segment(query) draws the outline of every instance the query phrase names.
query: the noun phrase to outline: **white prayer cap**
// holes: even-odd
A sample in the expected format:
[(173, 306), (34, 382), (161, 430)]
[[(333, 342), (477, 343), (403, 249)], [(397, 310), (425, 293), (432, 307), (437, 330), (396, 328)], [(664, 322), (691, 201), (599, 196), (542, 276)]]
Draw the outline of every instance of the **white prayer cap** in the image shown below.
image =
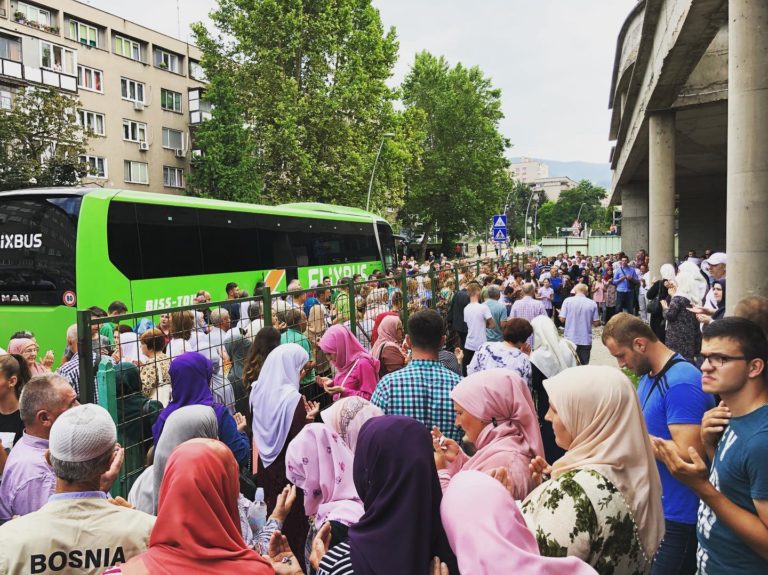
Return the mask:
[(57, 418), (51, 428), (49, 440), (49, 447), (51, 455), (57, 460), (72, 463), (92, 460), (102, 455), (114, 446), (117, 440), (116, 426), (107, 410), (95, 404), (85, 404), (68, 409)]

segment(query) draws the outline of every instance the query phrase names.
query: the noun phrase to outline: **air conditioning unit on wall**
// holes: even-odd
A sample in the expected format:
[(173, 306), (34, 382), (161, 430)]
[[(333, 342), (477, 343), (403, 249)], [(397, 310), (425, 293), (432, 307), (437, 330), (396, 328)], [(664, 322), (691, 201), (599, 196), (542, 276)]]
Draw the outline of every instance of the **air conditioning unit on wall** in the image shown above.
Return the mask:
[(177, 149), (176, 148), (175, 153), (176, 158), (185, 158), (186, 156), (186, 151), (182, 149)]
[(149, 149), (149, 144), (146, 142), (140, 142), (139, 145), (139, 149), (142, 151), (148, 151)]
[(143, 111), (145, 107), (145, 105), (143, 102), (135, 101), (134, 104), (134, 110), (137, 111)]

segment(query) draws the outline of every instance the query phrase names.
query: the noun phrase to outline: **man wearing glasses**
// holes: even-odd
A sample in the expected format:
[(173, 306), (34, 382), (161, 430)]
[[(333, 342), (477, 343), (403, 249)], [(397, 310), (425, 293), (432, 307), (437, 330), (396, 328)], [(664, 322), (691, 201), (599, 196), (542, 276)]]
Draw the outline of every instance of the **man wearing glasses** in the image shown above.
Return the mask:
[[(620, 367), (629, 369), (641, 377), (638, 387), (638, 395), (650, 437), (665, 439), (670, 449), (687, 462), (691, 461), (689, 446), (701, 454), (705, 453), (700, 438), (702, 417), (715, 405), (714, 398), (703, 391), (700, 370), (663, 344), (648, 325), (638, 318), (627, 313), (620, 313), (612, 318), (605, 326), (602, 336), (603, 343), (617, 360)], [(657, 455), (657, 463), (662, 485), (662, 504), (665, 520), (665, 535), (655, 555), (651, 575), (692, 575), (696, 573), (696, 553), (697, 547), (696, 528), (699, 499), (695, 492), (673, 476)]]
[(698, 568), (701, 575), (716, 575), (730, 573), (768, 573), (768, 379), (765, 372), (768, 359), (768, 342), (759, 326), (746, 318), (730, 317), (712, 323), (704, 328), (702, 351), (703, 391), (719, 395), (723, 401), (705, 414), (702, 424), (701, 437), (706, 453), (706, 459), (691, 450), (689, 462), (685, 461), (665, 442), (654, 438), (654, 449), (676, 478), (692, 489), (702, 499), (698, 520)]

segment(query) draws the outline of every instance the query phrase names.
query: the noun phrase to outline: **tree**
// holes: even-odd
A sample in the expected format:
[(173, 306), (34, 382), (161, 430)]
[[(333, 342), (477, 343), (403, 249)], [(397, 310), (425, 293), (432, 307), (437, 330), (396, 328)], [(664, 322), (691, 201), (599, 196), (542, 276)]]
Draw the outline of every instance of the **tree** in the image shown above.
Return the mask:
[(421, 247), (422, 258), (430, 235), (438, 233), (445, 250), (455, 238), (468, 232), (485, 234), (490, 224), (490, 218), (503, 204), (509, 180), (505, 170), (509, 165), (503, 153), (510, 143), (499, 133), (498, 124), (502, 118), (500, 93), (477, 67), (467, 68), (460, 64), (450, 68), (444, 58), (423, 51), (417, 55), (412, 68), (402, 86), (402, 99), (407, 110), (421, 110), (425, 119), (423, 149), (421, 160), (422, 169), (409, 175), (404, 208), (401, 219), (413, 228), (419, 227), (424, 236)]
[(600, 204), (607, 196), (605, 189), (595, 185), (587, 180), (582, 180), (576, 187), (562, 192), (556, 202), (548, 201), (539, 208), (538, 217), (542, 231), (546, 234), (558, 233), (561, 227), (570, 227), (578, 216), (581, 224), (587, 224), (592, 228), (607, 228), (610, 223), (611, 217), (610, 210)]
[[(403, 130), (393, 109), (394, 91), (386, 84), (397, 58), (398, 46), (393, 28), (385, 32), (378, 12), (368, 0), (339, 0), (332, 2), (305, 0), (220, 0), (219, 7), (210, 14), (217, 30), (209, 32), (201, 22), (192, 27), (203, 54), (201, 63), (211, 84), (204, 96), (214, 107), (212, 119), (201, 124), (195, 137), (203, 155), (197, 162), (202, 175), (192, 177), (195, 193), (264, 202), (306, 200), (364, 206), (371, 170), (383, 134)], [(373, 195), (373, 208), (397, 202), (403, 191), (392, 187), (383, 192), (380, 187), (403, 185), (403, 172), (410, 161), (410, 144), (393, 139), (386, 142), (376, 171), (387, 177), (376, 181), (378, 194)]]
[(17, 91), (12, 111), (0, 111), (0, 190), (16, 189), (37, 186), (74, 186), (88, 173), (88, 165), (80, 160), (80, 156), (86, 153), (86, 147), (90, 132), (83, 131), (77, 122), (76, 111), (78, 104), (78, 99), (49, 88), (28, 88)]
[[(511, 175), (507, 175), (510, 181), (509, 190), (507, 194), (508, 200), (507, 207), (508, 225), (507, 223), (509, 239), (522, 240), (525, 236), (525, 220), (527, 210), (529, 218), (532, 218), (535, 210), (535, 206), (542, 206), (546, 201), (546, 196), (544, 192), (534, 192), (530, 185), (513, 179)], [(541, 207), (539, 210), (539, 222), (541, 219)]]

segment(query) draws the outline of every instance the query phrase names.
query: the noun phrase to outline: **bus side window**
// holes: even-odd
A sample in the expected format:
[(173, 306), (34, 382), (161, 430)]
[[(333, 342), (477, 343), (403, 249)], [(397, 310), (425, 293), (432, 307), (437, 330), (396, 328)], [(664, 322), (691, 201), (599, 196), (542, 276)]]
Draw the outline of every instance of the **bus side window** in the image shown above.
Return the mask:
[(136, 203), (136, 209), (142, 257), (144, 279), (198, 275), (203, 274), (200, 233), (198, 226), (198, 210), (194, 208)]
[(113, 265), (130, 280), (143, 279), (141, 259), (141, 254), (135, 208), (134, 204), (125, 202), (113, 201), (109, 205), (107, 225), (108, 246), (109, 258)]

